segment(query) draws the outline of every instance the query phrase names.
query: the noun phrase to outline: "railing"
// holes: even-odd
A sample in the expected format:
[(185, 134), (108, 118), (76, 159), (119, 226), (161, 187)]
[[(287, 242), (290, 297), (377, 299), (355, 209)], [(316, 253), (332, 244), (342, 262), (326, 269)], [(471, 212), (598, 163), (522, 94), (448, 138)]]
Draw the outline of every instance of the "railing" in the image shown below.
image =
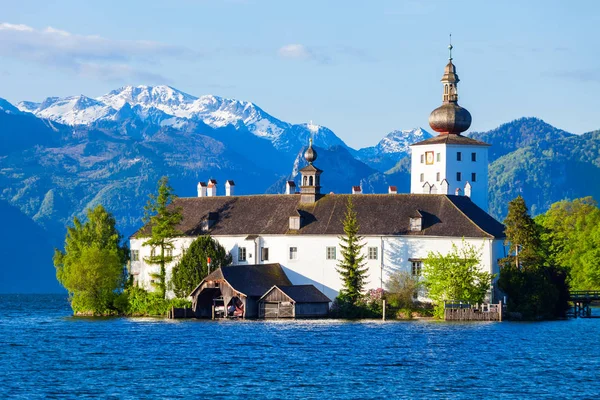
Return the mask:
[(473, 305), (469, 303), (455, 302), (450, 301), (444, 303), (445, 308), (444, 313), (445, 320), (472, 321), (502, 321), (504, 310), (502, 302), (495, 304), (486, 303)]
[(588, 291), (570, 291), (569, 296), (570, 300), (600, 300), (600, 290), (592, 290)]

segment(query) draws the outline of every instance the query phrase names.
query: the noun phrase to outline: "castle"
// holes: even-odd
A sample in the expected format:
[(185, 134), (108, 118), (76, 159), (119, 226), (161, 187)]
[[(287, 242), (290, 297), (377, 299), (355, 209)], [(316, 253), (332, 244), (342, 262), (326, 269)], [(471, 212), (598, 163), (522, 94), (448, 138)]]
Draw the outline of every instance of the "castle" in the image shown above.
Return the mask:
[[(217, 196), (217, 182), (213, 180), (198, 184), (198, 197), (177, 199), (174, 204), (182, 208), (183, 219), (178, 228), (184, 234), (174, 240), (175, 248), (172, 255), (176, 260), (198, 235), (212, 235), (232, 256), (234, 265), (263, 265), (280, 264), (292, 285), (313, 285), (332, 300), (343, 285), (336, 268), (340, 255), (340, 236), (344, 234), (342, 224), (348, 198), (352, 198), (363, 238), (366, 267), (368, 271), (367, 290), (384, 287), (389, 273), (402, 269), (416, 276), (421, 274), (422, 260), (431, 252), (449, 253), (453, 244), (460, 245), (462, 240), (482, 250), (480, 268), (495, 275), (499, 272), (498, 259), (504, 257), (504, 226), (487, 213), (488, 201), (488, 151), (489, 145), (462, 135), (471, 126), (470, 112), (458, 105), (458, 76), (452, 60), (450, 45), (450, 56), (441, 81), (443, 86), (443, 104), (431, 113), (429, 123), (438, 136), (413, 144), (411, 158), (411, 194), (399, 194), (392, 185), (386, 194), (362, 194), (359, 187), (352, 187), (352, 194), (324, 194), (321, 190), (323, 171), (316, 166), (318, 155), (311, 142), (304, 155), (308, 165), (300, 170), (301, 180), (299, 192), (293, 181), (287, 182), (285, 194), (234, 196), (234, 181), (225, 182), (225, 195)], [(143, 229), (130, 238), (131, 258), (131, 272), (137, 285), (151, 290), (151, 275), (159, 267), (144, 262), (153, 249), (144, 245)], [(167, 281), (174, 265), (175, 261), (167, 267)], [(497, 294), (493, 286), (490, 291), (493, 298)]]

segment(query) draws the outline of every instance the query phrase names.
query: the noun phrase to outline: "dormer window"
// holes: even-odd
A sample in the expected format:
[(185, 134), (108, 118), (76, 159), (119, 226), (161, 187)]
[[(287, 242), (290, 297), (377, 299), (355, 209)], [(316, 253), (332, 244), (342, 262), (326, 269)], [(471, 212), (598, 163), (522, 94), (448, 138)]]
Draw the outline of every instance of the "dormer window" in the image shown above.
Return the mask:
[(290, 217), (289, 218), (289, 229), (292, 230), (299, 230), (300, 228), (300, 216), (292, 216)]
[(422, 229), (422, 218), (420, 217), (411, 217), (410, 220), (410, 231), (421, 231)]

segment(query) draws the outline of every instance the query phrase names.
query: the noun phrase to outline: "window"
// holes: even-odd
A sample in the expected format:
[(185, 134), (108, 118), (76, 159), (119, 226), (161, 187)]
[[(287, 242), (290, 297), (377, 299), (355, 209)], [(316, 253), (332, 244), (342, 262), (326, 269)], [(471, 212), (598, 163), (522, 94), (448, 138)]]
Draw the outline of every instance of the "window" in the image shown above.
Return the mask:
[(421, 276), (422, 268), (422, 261), (418, 260), (412, 260), (411, 263), (411, 272), (412, 276)]
[(462, 154), (461, 152), (457, 152), (457, 161), (462, 161)]
[(151, 258), (154, 258), (156, 255), (156, 248), (154, 247), (152, 247), (151, 252)]
[(438, 181), (439, 183), (440, 179), (440, 172), (437, 172), (436, 175), (436, 181)]
[(173, 257), (173, 249), (169, 248), (165, 249), (165, 257)]
[(239, 247), (238, 250), (238, 261), (242, 262), (245, 261), (246, 261), (246, 248), (244, 247)]
[(441, 161), (441, 153), (437, 153), (436, 156), (436, 161), (439, 162)]
[(139, 261), (139, 250), (131, 250), (131, 254), (130, 255), (131, 261)]
[(269, 259), (269, 248), (264, 247), (262, 248), (261, 249), (261, 261), (268, 261)]
[(474, 152), (471, 153), (471, 158), (473, 162), (476, 162), (476, 153)]
[(368, 259), (373, 260), (377, 260), (378, 258), (378, 247), (368, 247)]
[(336, 247), (327, 247), (326, 250), (326, 259), (329, 260), (335, 260), (336, 258)]
[(424, 182), (424, 173), (421, 173), (420, 176), (420, 182)]
[(423, 154), (421, 154), (420, 158), (420, 162), (423, 163), (425, 162), (425, 155)]
[(289, 250), (289, 259), (291, 260), (293, 260), (297, 259), (297, 247), (290, 247)]
[(476, 182), (476, 173), (472, 173), (471, 176), (471, 180), (472, 182)]
[(410, 218), (410, 230), (413, 231), (421, 231), (422, 229), (422, 218), (418, 217), (414, 217)]
[(456, 180), (460, 182), (462, 180), (462, 176), (461, 172), (457, 172), (456, 175)]

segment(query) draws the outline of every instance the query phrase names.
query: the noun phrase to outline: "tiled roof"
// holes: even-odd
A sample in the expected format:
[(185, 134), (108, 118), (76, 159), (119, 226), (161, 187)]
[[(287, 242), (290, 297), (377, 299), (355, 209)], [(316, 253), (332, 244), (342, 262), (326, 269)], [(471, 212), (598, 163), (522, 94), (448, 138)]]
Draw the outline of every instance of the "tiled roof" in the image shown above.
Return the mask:
[[(244, 235), (282, 235), (286, 234), (327, 235), (343, 235), (343, 222), (348, 197), (352, 196), (354, 208), (360, 225), (359, 234), (376, 236), (383, 235), (504, 238), (504, 226), (464, 196), (424, 194), (365, 194), (361, 195), (335, 194), (322, 195), (313, 205), (300, 203), (301, 196), (297, 194), (283, 195), (226, 196), (183, 198), (177, 198), (174, 204), (182, 209), (183, 219), (177, 228), (186, 236), (195, 236), (205, 234), (217, 236)], [(421, 231), (410, 231), (410, 218), (419, 212), (423, 217)], [(301, 229), (289, 232), (289, 216), (302, 215)], [(148, 227), (142, 227), (133, 237), (148, 236)], [(202, 223), (208, 219), (209, 213), (218, 218), (212, 224)]]
[(411, 146), (423, 145), (438, 144), (451, 144), (468, 145), (491, 146), (484, 142), (468, 137), (456, 134), (443, 134), (412, 144)]
[(309, 285), (278, 286), (276, 287), (297, 303), (316, 303), (331, 302), (331, 300), (314, 286), (313, 284)]
[(232, 288), (245, 295), (251, 297), (259, 297), (265, 294), (268, 290), (274, 286), (288, 286), (292, 285), (284, 271), (278, 263), (272, 264), (250, 265), (233, 265), (220, 268), (214, 271), (205, 278), (191, 293), (192, 297), (201, 286), (204, 281), (225, 279)]

